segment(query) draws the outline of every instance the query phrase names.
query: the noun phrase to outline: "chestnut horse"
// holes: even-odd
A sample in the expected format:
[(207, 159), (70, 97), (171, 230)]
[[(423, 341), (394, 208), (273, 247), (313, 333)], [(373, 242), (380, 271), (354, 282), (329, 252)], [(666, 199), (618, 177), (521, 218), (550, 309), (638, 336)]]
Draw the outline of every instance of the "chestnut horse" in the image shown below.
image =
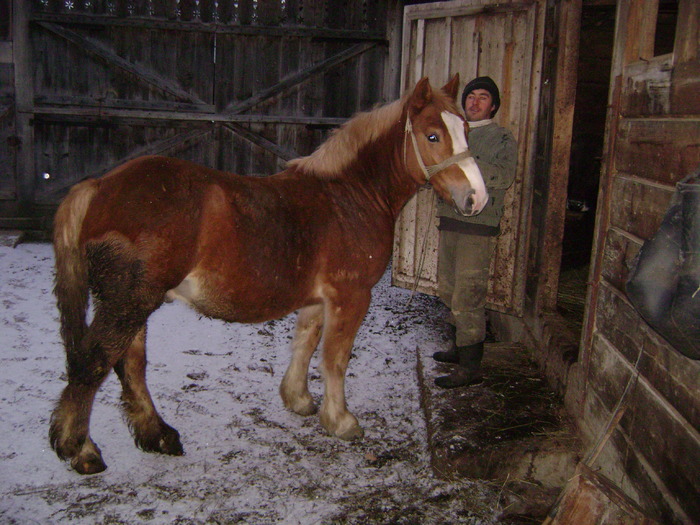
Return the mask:
[[(456, 76), (441, 90), (432, 88), (426, 77), (401, 99), (369, 112), (358, 114), (333, 133), (312, 155), (292, 161), (283, 172), (265, 178), (236, 176), (173, 158), (150, 156), (129, 161), (99, 179), (86, 180), (73, 187), (56, 212), (54, 238), (57, 271), (55, 289), (67, 359), (68, 382), (52, 415), (49, 440), (56, 453), (82, 475), (105, 470), (101, 452), (89, 436), (89, 422), (96, 391), (112, 368), (122, 383), (124, 408), (135, 442), (143, 450), (175, 455), (184, 453), (178, 432), (163, 421), (155, 408), (145, 382), (147, 318), (166, 300), (180, 299), (204, 315), (232, 322), (258, 323), (298, 311), (291, 361), (279, 389), (285, 406), (300, 415), (311, 415), (317, 410), (306, 383), (310, 359), (323, 334), (322, 367), (325, 383), (319, 421), (329, 433), (343, 439), (358, 439), (364, 432), (346, 406), (344, 383), (353, 341), (370, 303), (371, 291), (387, 267), (391, 254), (395, 219), (406, 202), (428, 179), (440, 196), (464, 215), (478, 214), (489, 200), (483, 179), (467, 147), (467, 126), (454, 103), (460, 79)], [(93, 319), (87, 326), (88, 295), (93, 297)]]

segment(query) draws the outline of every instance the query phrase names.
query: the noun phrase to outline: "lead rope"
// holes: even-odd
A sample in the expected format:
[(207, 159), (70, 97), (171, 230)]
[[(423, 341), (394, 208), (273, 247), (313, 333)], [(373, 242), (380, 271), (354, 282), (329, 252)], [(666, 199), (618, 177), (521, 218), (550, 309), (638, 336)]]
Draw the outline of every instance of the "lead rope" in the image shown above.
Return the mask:
[[(416, 293), (423, 270), (425, 260), (427, 251), (427, 241), (429, 236), (428, 233), (433, 225), (434, 214), (431, 213), (429, 217), (429, 222), (423, 237), (423, 241), (419, 258), (419, 263), (411, 293), (405, 307), (409, 308)], [(433, 209), (436, 199), (435, 191), (431, 191), (431, 203), (430, 208)]]
[[(406, 120), (404, 142), (404, 150), (403, 158), (406, 169), (408, 169), (407, 162), (407, 140), (409, 133), (418, 163), (422, 171), (426, 178), (426, 182), (429, 182), (431, 176), (423, 161), (417, 146), (417, 142), (413, 130), (411, 121), (407, 113)], [(431, 213), (426, 233), (424, 236), (417, 270), (411, 293), (405, 306), (406, 310), (409, 308), (416, 293), (425, 262), (427, 243), (428, 237), (427, 233), (432, 226), (433, 218)], [(435, 202), (435, 191), (432, 192), (431, 210)]]

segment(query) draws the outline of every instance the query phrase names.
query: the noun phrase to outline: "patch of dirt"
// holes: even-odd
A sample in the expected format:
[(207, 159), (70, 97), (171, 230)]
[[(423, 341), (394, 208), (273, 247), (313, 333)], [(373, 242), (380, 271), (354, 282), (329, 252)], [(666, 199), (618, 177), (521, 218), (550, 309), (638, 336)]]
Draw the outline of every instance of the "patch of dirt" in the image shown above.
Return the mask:
[(434, 386), (434, 378), (451, 372), (450, 365), (436, 363), (419, 351), (419, 375), (423, 378), (421, 384), (424, 408), (428, 424), (428, 439), (431, 452), (431, 464), (438, 475), (452, 479), (458, 477), (491, 481), (502, 485), (507, 508), (503, 518), (514, 523), (540, 522), (573, 471), (579, 459), (580, 445), (572, 422), (566, 414), (561, 400), (549, 387), (521, 345), (502, 343), (486, 344), (483, 368), (483, 381), (470, 387), (445, 390)]

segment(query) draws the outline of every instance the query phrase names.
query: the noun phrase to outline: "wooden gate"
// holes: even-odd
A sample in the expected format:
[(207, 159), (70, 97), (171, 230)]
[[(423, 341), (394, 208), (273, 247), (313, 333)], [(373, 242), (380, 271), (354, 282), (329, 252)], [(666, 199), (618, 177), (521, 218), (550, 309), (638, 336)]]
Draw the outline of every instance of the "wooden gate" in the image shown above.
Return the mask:
[[(488, 301), (490, 308), (520, 315), (523, 307), (527, 240), (527, 225), (534, 144), (534, 133), (539, 95), (539, 71), (541, 66), (544, 17), (542, 2), (536, 1), (496, 3), (488, 0), (461, 0), (405, 7), (404, 15), (401, 86), (409, 86), (423, 76), (429, 76), (433, 84), (441, 85), (459, 71), (463, 87), (472, 77), (490, 75), (500, 87), (502, 104), (495, 119), (514, 133), (519, 145), (518, 167), (514, 184), (506, 195), (506, 210), (501, 223), (502, 233), (492, 262)], [(394, 254), (393, 280), (395, 284), (432, 294), (436, 294), (439, 234), (436, 225), (435, 197), (432, 190), (424, 189), (403, 210), (397, 226)]]
[(189, 159), (212, 167), (244, 174), (268, 174), (279, 171), (286, 160), (311, 152), (325, 137), (328, 131), (356, 112), (393, 95), (393, 86), (385, 86), (387, 7), (393, 0), (349, 0), (331, 6), (324, 0), (38, 0), (31, 2), (14, 0), (15, 20), (27, 24), (29, 49), (20, 65), (16, 63), (19, 139), (26, 148), (21, 159), (19, 199), (38, 207), (53, 207), (72, 184), (84, 178), (98, 176), (129, 159), (144, 154), (164, 154)]

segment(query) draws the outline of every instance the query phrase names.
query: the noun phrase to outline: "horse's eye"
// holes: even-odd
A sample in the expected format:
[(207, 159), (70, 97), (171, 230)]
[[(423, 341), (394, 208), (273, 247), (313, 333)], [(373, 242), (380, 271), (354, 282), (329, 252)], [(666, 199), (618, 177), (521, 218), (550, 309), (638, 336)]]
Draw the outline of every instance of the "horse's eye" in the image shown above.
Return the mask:
[(428, 135), (427, 138), (429, 142), (435, 143), (439, 142), (439, 137), (438, 135), (433, 133), (433, 134)]

